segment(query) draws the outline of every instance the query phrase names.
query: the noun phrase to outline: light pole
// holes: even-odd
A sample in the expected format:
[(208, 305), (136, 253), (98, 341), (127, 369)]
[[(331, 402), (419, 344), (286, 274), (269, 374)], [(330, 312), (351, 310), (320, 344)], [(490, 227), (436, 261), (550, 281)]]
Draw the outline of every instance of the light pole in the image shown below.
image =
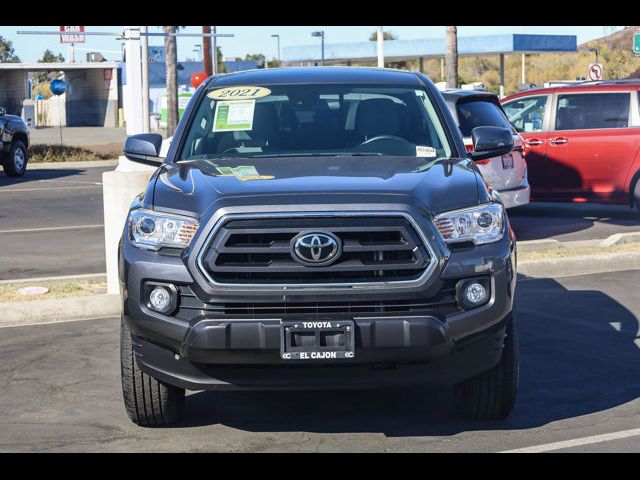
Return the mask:
[(280, 47), (280, 35), (278, 34), (272, 34), (271, 36), (272, 38), (276, 38), (277, 42), (277, 58), (279, 64), (281, 62)]
[(321, 66), (325, 65), (324, 64), (324, 44), (325, 32), (323, 31), (315, 31), (310, 34), (314, 37), (321, 37)]

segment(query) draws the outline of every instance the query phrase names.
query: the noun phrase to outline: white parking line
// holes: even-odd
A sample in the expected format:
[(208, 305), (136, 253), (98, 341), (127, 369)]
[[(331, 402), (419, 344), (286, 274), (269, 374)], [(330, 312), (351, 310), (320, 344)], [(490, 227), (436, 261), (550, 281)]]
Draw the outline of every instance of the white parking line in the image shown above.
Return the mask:
[(78, 189), (97, 188), (102, 188), (102, 185), (87, 185), (83, 186), (57, 187), (38, 188), (34, 188), (16, 189), (17, 188), (9, 189), (0, 189), (0, 193), (4, 193), (27, 192), (39, 191), (62, 190)]
[(87, 228), (100, 228), (104, 227), (104, 224), (95, 224), (93, 225), (78, 225), (74, 226), (54, 227), (47, 227), (27, 229), (0, 230), (0, 234), (11, 233), (26, 233), (31, 232), (50, 231), (67, 230)]
[(517, 449), (500, 452), (501, 453), (538, 453), (574, 447), (585, 445), (598, 443), (627, 438), (636, 436), (640, 436), (640, 428), (592, 436), (584, 437), (576, 439), (545, 444)]

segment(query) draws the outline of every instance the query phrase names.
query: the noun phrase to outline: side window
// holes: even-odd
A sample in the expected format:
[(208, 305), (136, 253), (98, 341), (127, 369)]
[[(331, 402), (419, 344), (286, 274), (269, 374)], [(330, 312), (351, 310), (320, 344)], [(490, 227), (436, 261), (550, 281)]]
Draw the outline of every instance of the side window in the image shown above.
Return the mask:
[(457, 110), (461, 131), (465, 137), (471, 136), (472, 129), (479, 126), (492, 126), (505, 128), (512, 130), (511, 126), (498, 106), (493, 103), (489, 100), (473, 100), (469, 101), (459, 101), (457, 104)]
[(543, 122), (546, 105), (548, 100), (548, 96), (537, 96), (533, 97), (523, 97), (504, 104), (502, 108), (506, 111), (507, 116), (518, 132), (522, 133), (541, 132), (543, 127)]
[(556, 114), (555, 130), (601, 129), (620, 128), (628, 128), (629, 120), (630, 93), (589, 93), (585, 94), (573, 94), (559, 95)]

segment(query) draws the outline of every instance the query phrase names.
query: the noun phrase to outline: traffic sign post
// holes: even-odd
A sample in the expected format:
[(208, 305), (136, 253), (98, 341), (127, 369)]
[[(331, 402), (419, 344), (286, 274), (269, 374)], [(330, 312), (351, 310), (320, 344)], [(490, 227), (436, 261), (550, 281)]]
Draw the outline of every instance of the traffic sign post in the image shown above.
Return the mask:
[(597, 63), (593, 63), (589, 65), (588, 71), (588, 75), (589, 79), (593, 81), (597, 81), (602, 80), (603, 76), (603, 69), (602, 64)]

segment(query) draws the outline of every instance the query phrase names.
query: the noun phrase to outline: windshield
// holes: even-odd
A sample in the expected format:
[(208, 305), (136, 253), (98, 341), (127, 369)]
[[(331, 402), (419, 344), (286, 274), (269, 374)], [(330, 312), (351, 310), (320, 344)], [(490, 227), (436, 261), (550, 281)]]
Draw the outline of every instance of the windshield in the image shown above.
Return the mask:
[(330, 84), (307, 84), (303, 85), (275, 85), (226, 87), (209, 91), (201, 102), (191, 124), (180, 156), (181, 160), (257, 157), (323, 156), (383, 155), (435, 158), (451, 157), (451, 150), (442, 125), (426, 92), (417, 88)]

